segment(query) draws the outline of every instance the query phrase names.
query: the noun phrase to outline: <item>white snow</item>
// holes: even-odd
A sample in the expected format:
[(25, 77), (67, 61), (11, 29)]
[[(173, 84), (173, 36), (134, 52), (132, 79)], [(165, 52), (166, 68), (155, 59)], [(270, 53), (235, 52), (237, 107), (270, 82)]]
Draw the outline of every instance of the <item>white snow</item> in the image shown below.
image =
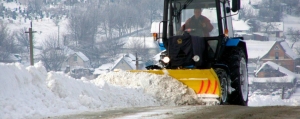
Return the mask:
[[(260, 69), (257, 70), (258, 73), (262, 68), (264, 68), (265, 65), (268, 65), (274, 69), (276, 69), (285, 74), (288, 76), (295, 76), (295, 73), (294, 73), (283, 67), (271, 61), (266, 61), (268, 62), (263, 63)], [(257, 76), (257, 73), (256, 74)]]
[[(124, 71), (116, 72), (111, 72), (100, 76), (93, 80), (79, 79), (75, 79), (60, 72), (47, 72), (40, 62), (33, 66), (26, 67), (19, 63), (11, 64), (6, 64), (0, 63), (0, 77), (0, 108), (1, 106), (0, 116), (2, 119), (31, 118), (38, 118), (84, 112), (85, 111), (90, 111), (129, 107), (167, 106), (190, 104), (197, 104), (195, 92), (193, 92), (181, 83), (167, 76), (161, 75), (163, 76), (145, 73), (132, 73)], [(299, 97), (294, 99), (285, 100), (272, 96), (252, 96), (249, 97), (249, 106), (278, 105), (299, 105)]]
[(162, 31), (163, 23), (161, 22), (162, 23), (158, 22), (154, 22), (151, 24), (151, 28), (150, 33), (160, 33), (158, 32), (162, 33)]
[(261, 78), (253, 77), (249, 77), (249, 82), (253, 83), (254, 82), (258, 82), (262, 83), (263, 81), (264, 83), (271, 82), (275, 82), (273, 83), (278, 82), (276, 83), (283, 82), (293, 82), (295, 78), (295, 76), (284, 76), (282, 77), (275, 77)]
[(251, 27), (248, 25), (246, 21), (240, 20), (234, 20), (232, 21), (233, 29), (236, 31), (249, 31)]
[(293, 59), (295, 60), (300, 57), (298, 56), (300, 55), (298, 55), (294, 52), (293, 51), (290, 46), (289, 46), (287, 42), (280, 42), (281, 45), (284, 49), (286, 54), (287, 52), (288, 56), (289, 56)]
[(75, 54), (76, 54), (84, 61), (89, 61), (89, 58), (81, 52), (75, 52)]
[(276, 42), (277, 41), (265, 41), (261, 42), (263, 41), (249, 40), (245, 40), (245, 41), (247, 45), (248, 58), (250, 59), (261, 58), (268, 53), (273, 46)]
[[(50, 117), (58, 115), (63, 115), (83, 112), (87, 111), (104, 110), (117, 108), (130, 107), (168, 106), (184, 104), (195, 104), (195, 94), (189, 90), (186, 86), (177, 81), (167, 76), (161, 76), (145, 73), (132, 73), (123, 71), (106, 73), (93, 80), (81, 79), (75, 79), (60, 72), (47, 72), (40, 62), (36, 64), (28, 67), (18, 63), (6, 64), (0, 63), (0, 119), (26, 119)], [(249, 106), (273, 106), (277, 105), (300, 106), (300, 100), (299, 89), (297, 89), (296, 94), (289, 99), (282, 99), (278, 96), (249, 95)], [(34, 39), (39, 47), (44, 39), (50, 36), (57, 36), (58, 28), (51, 19), (46, 18), (33, 21), (33, 30), (38, 32), (34, 34)], [(271, 41), (257, 43), (253, 43), (257, 41), (247, 41), (247, 46), (252, 45), (254, 49), (248, 51), (249, 59), (253, 56), (264, 56), (270, 48), (275, 42)], [(23, 28), (29, 29), (30, 25), (30, 21), (24, 22), (23, 18), (18, 18), (11, 23), (6, 21), (7, 26), (11, 31)], [(295, 18), (291, 16), (287, 16), (284, 20), (284, 29), (290, 27), (299, 28), (299, 18)], [(66, 19), (62, 19), (59, 25), (60, 36), (67, 34), (67, 26), (68, 24)], [(14, 9), (20, 6), (15, 3), (5, 3), (4, 1), (5, 6)], [(248, 0), (242, 1), (243, 6), (248, 4)], [(20, 5), (23, 10), (24, 6)]]
[(124, 42), (125, 43), (123, 47), (124, 48), (157, 48), (158, 46), (157, 47), (157, 43), (158, 42), (154, 41), (153, 37), (147, 37), (148, 35), (144, 37), (143, 36), (139, 37), (129, 37), (128, 39), (124, 39), (123, 43)]

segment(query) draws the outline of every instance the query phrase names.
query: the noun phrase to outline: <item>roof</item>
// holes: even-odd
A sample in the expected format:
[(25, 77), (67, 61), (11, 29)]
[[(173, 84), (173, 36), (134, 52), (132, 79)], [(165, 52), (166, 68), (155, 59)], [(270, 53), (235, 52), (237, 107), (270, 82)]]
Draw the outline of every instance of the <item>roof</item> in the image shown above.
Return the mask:
[(232, 20), (233, 30), (245, 31), (250, 30), (251, 27), (247, 24), (248, 23), (242, 20), (237, 20), (239, 21), (235, 20)]
[(134, 65), (132, 60), (134, 60), (127, 56), (123, 56), (121, 57), (117, 60), (115, 62), (112, 68), (113, 69), (117, 68), (116, 67), (122, 60), (126, 62), (124, 63), (126, 63), (132, 68), (130, 69), (135, 69), (135, 63)]
[(253, 32), (253, 35), (258, 35), (267, 37), (268, 35), (266, 33), (258, 32)]
[[(275, 44), (278, 41), (263, 41), (249, 40), (245, 40), (247, 46), (248, 58), (251, 59), (261, 58), (267, 54)], [(293, 59), (296, 60), (294, 59), (300, 58), (299, 55), (298, 55), (291, 49), (286, 41), (279, 41), (281, 46), (282, 46), (285, 51), (285, 53)]]
[(21, 56), (18, 54), (10, 54), (8, 57), (9, 60), (18, 61), (22, 60)]
[(248, 58), (251, 59), (260, 58), (267, 54), (276, 42), (277, 41), (263, 41), (249, 40), (245, 40), (247, 46)]
[(272, 82), (280, 82), (293, 81), (296, 77), (295, 73), (294, 73), (287, 69), (271, 61), (266, 61), (268, 62), (263, 63), (261, 67), (259, 68), (255, 74), (256, 76), (260, 71), (261, 70), (266, 66), (270, 66), (273, 69), (277, 70), (287, 75), (283, 77), (276, 77), (260, 78), (255, 78), (254, 77), (253, 82), (263, 82), (270, 81), (272, 78)]
[(258, 83), (271, 82), (278, 82), (276, 83), (283, 82), (293, 82), (295, 78), (295, 76), (285, 76), (281, 77), (275, 77), (261, 78), (253, 77), (249, 78), (250, 85), (251, 84), (254, 82)]
[[(113, 62), (111, 63), (104, 64), (97, 68), (95, 70), (94, 74), (100, 74), (105, 73), (109, 71), (112, 71), (120, 62), (121, 61), (123, 60), (124, 61), (133, 69), (137, 68), (136, 67), (135, 64), (136, 62), (132, 60), (135, 60), (136, 58), (134, 55), (129, 53), (130, 54), (121, 54), (119, 58)], [(143, 64), (143, 62), (141, 61), (139, 61), (139, 64)]]
[(295, 73), (294, 73), (287, 69), (271, 61), (266, 61), (268, 62), (263, 63), (261, 67), (258, 69), (256, 74), (255, 74), (256, 76), (258, 72), (264, 67), (268, 65), (268, 66), (272, 67), (272, 68), (277, 70), (277, 69), (281, 72), (287, 75), (288, 76), (295, 76)]
[(113, 63), (106, 63), (108, 64), (104, 64), (102, 65), (97, 68), (94, 69), (96, 70), (92, 73), (95, 74), (101, 74), (106, 73), (110, 71), (111, 71), (111, 70), (114, 65)]
[(286, 54), (290, 56), (291, 58), (295, 60), (295, 59), (300, 58), (299, 55), (298, 55), (294, 52), (293, 51), (290, 47), (287, 42), (283, 41), (279, 43), (281, 44), (281, 45), (284, 49)]
[(77, 52), (73, 53), (76, 54), (84, 61), (89, 61), (89, 58), (81, 52)]

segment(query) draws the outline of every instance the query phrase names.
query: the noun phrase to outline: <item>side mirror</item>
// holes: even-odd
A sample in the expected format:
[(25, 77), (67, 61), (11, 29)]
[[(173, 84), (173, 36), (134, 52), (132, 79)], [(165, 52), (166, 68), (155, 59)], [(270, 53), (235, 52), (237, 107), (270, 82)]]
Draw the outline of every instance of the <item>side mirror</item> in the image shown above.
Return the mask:
[(234, 12), (238, 11), (239, 9), (240, 11), (240, 0), (232, 0), (232, 9), (230, 9)]

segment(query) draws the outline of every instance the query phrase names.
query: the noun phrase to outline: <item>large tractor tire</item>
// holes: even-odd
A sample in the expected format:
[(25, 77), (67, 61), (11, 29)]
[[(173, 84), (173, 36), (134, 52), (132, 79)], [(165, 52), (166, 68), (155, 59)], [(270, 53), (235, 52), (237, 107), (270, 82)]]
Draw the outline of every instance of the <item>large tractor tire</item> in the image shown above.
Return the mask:
[(220, 81), (222, 96), (221, 94), (220, 104), (223, 105), (228, 104), (228, 98), (229, 96), (228, 91), (228, 86), (229, 88), (228, 83), (229, 78), (227, 73), (224, 69), (218, 68), (216, 68), (215, 71)]
[(227, 64), (228, 62), (229, 69), (231, 73), (230, 75), (231, 83), (231, 87), (234, 88), (229, 97), (228, 101), (230, 104), (237, 105), (247, 106), (248, 104), (248, 99), (249, 89), (248, 78), (247, 63), (245, 53), (242, 48), (237, 47), (232, 49), (231, 50), (228, 55)]

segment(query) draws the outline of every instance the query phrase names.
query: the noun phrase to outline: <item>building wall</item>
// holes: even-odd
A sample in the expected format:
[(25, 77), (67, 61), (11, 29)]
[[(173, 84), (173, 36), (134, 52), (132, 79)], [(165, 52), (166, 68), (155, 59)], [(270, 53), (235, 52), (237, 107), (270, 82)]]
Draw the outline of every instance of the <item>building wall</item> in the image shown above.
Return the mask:
[(113, 70), (116, 69), (128, 70), (132, 70), (133, 69), (129, 66), (131, 65), (127, 65), (129, 64), (125, 62), (127, 61), (121, 60), (115, 67)]
[(76, 54), (74, 54), (70, 56), (66, 61), (66, 65), (69, 65), (70, 67), (70, 68), (78, 66), (81, 67), (86, 67), (84, 61)]
[(271, 49), (268, 54), (265, 55), (261, 60), (264, 64), (264, 62), (271, 61), (279, 65), (284, 67), (293, 72), (295, 72), (295, 61), (285, 53), (285, 51), (281, 45), (280, 46), (280, 42), (276, 42), (276, 43)]
[(283, 31), (274, 31), (276, 32), (272, 32), (268, 35), (271, 37), (276, 37), (280, 38), (283, 37)]
[(261, 71), (257, 73), (257, 77), (259, 78), (268, 77), (278, 77), (285, 76), (285, 74), (284, 74), (279, 71), (275, 69), (264, 69), (266, 70), (261, 70)]

